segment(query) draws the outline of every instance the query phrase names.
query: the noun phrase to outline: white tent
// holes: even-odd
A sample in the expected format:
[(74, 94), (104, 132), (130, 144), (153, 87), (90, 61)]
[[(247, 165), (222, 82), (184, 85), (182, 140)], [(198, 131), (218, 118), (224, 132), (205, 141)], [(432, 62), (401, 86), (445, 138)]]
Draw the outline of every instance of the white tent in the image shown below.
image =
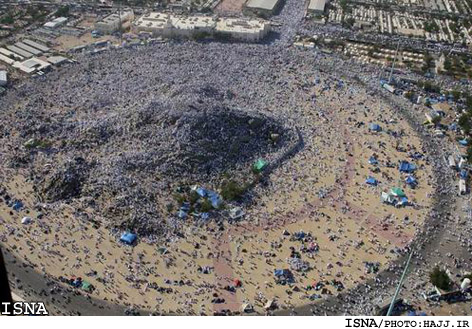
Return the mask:
[(471, 284), (471, 280), (469, 278), (465, 278), (462, 283), (461, 285), (461, 289), (464, 290), (468, 289), (469, 288)]
[(30, 224), (32, 221), (33, 220), (29, 217), (23, 217), (23, 220), (22, 218), (21, 223), (27, 225), (25, 224)]

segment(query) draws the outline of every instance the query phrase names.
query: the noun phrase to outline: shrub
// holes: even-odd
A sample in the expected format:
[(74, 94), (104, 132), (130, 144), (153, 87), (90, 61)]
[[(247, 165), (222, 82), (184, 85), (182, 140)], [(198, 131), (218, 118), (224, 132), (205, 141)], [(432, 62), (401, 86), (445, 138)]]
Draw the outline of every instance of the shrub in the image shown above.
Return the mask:
[(441, 270), (437, 265), (432, 271), (430, 274), (430, 280), (432, 284), (440, 289), (444, 290), (448, 291), (447, 290), (451, 289), (452, 283), (448, 275), (445, 270)]
[(191, 191), (189, 194), (189, 201), (192, 205), (198, 201), (199, 197), (198, 193), (195, 191)]
[(213, 209), (211, 202), (207, 199), (204, 199), (201, 204), (200, 207), (200, 211), (203, 212), (208, 212)]
[(186, 200), (186, 199), (185, 195), (179, 193), (175, 193), (174, 196), (174, 198), (177, 203), (177, 204), (182, 205)]
[(221, 188), (221, 194), (223, 198), (224, 199), (229, 201), (236, 200), (240, 199), (244, 193), (246, 189), (246, 188), (242, 186), (233, 180), (223, 182)]

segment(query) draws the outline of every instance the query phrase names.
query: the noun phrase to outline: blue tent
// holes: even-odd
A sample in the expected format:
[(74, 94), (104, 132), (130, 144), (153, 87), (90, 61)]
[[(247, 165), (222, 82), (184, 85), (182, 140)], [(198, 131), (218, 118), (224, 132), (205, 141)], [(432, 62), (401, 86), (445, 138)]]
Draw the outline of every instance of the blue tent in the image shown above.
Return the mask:
[(207, 194), (207, 190), (203, 188), (200, 188), (200, 187), (196, 189), (197, 194), (201, 197), (205, 197)]
[(292, 272), (288, 269), (275, 269), (274, 271), (274, 275), (275, 277), (284, 279), (289, 283), (294, 281)]
[(121, 235), (120, 241), (126, 244), (131, 245), (136, 241), (137, 237), (137, 235), (133, 233), (127, 232), (126, 232)]
[(370, 123), (369, 128), (371, 131), (375, 131), (377, 132), (381, 131), (381, 127), (377, 124), (373, 123)]
[(188, 212), (190, 209), (190, 203), (188, 202), (183, 202), (182, 207), (181, 205), (180, 209), (186, 212)]
[(18, 201), (15, 201), (12, 207), (14, 210), (19, 211), (22, 207), (23, 209), (23, 204), (22, 202), (17, 200)]
[(416, 177), (414, 177), (410, 175), (405, 179), (405, 181), (406, 183), (413, 186), (417, 184), (417, 182), (415, 178)]
[(407, 206), (408, 204), (408, 198), (406, 197), (402, 197), (398, 203), (397, 205), (403, 206)]
[(378, 160), (373, 156), (371, 156), (368, 161), (368, 163), (372, 165), (376, 165), (378, 164)]
[(373, 186), (377, 186), (377, 182), (378, 183), (376, 179), (373, 177), (369, 176), (366, 180), (366, 184), (372, 185)]
[(274, 276), (279, 277), (284, 275), (284, 270), (280, 269), (276, 269), (275, 271), (274, 269)]
[(462, 169), (460, 172), (460, 178), (465, 179), (467, 179), (467, 176), (468, 174), (466, 170)]
[(216, 209), (220, 207), (222, 203), (222, 199), (221, 198), (217, 193), (212, 191), (207, 191), (208, 199), (209, 199), (211, 203), (213, 208), (217, 208)]
[(424, 156), (422, 154), (418, 152), (415, 152), (409, 156), (411, 156), (411, 158), (416, 159), (420, 159)]
[(183, 219), (187, 217), (187, 212), (184, 210), (182, 209), (181, 208), (177, 214), (177, 217), (181, 219)]
[(416, 170), (416, 166), (415, 165), (410, 163), (406, 161), (401, 161), (399, 165), (399, 171), (401, 172), (410, 173)]

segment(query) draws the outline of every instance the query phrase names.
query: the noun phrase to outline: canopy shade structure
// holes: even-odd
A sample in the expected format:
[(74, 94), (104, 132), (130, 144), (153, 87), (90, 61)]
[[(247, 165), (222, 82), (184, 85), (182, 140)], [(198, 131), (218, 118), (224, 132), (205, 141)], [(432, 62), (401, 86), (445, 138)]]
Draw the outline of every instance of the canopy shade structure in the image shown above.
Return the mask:
[(127, 232), (126, 232), (121, 235), (120, 241), (126, 244), (131, 245), (136, 241), (137, 237), (137, 235), (133, 233)]
[(395, 187), (391, 189), (391, 194), (398, 197), (406, 197), (406, 195), (402, 189), (397, 187)]
[(378, 183), (376, 179), (373, 177), (369, 176), (366, 180), (366, 184), (374, 186), (377, 186), (377, 182)]
[(377, 157), (371, 156), (368, 161), (368, 163), (372, 165), (376, 165), (378, 164), (378, 160), (375, 158)]
[(399, 171), (401, 172), (410, 173), (416, 170), (416, 165), (413, 164), (406, 161), (401, 161), (399, 165)]
[(261, 172), (267, 167), (268, 163), (263, 159), (259, 159), (254, 163), (253, 168), (256, 172)]
[(416, 178), (410, 175), (405, 179), (405, 182), (410, 185), (416, 185), (417, 183)]
[(381, 129), (380, 125), (374, 123), (370, 123), (369, 128), (371, 131), (380, 132), (381, 130)]

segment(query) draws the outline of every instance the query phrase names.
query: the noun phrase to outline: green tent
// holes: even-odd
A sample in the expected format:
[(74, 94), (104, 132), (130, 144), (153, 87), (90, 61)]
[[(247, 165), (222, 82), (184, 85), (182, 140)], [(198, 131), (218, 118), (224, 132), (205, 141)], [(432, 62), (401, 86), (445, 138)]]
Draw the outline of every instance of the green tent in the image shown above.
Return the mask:
[(391, 194), (398, 197), (405, 197), (406, 195), (402, 189), (396, 187), (391, 189)]
[(159, 247), (157, 250), (160, 254), (165, 255), (167, 252), (168, 254), (168, 249), (164, 247)]
[(265, 160), (261, 159), (259, 159), (254, 163), (253, 168), (256, 172), (261, 172), (266, 168), (268, 164)]
[(85, 281), (82, 281), (82, 285), (81, 287), (84, 291), (91, 292), (92, 288), (92, 286), (89, 282)]

